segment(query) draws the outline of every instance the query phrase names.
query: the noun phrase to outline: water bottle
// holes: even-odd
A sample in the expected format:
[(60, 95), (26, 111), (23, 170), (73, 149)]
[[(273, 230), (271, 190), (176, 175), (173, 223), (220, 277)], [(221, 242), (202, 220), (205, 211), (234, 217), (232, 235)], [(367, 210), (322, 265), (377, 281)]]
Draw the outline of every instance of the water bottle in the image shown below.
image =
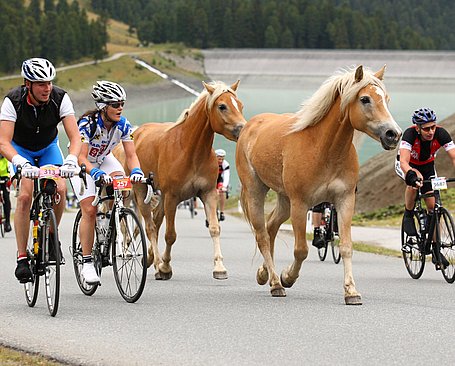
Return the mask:
[(96, 229), (98, 240), (101, 243), (105, 243), (107, 238), (106, 236), (109, 224), (109, 220), (104, 213), (100, 212), (98, 212), (96, 218)]
[(421, 211), (418, 216), (419, 220), (420, 229), (422, 233), (425, 233), (426, 229), (426, 215), (425, 211)]

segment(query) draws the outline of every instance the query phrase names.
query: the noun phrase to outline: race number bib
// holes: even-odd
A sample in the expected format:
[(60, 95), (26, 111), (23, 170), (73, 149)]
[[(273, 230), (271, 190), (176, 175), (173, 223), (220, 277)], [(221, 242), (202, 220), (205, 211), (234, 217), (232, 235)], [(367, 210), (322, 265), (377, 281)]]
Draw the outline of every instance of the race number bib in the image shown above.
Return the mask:
[(114, 190), (123, 191), (128, 191), (132, 189), (132, 185), (130, 180), (129, 177), (125, 177), (123, 178), (114, 178), (113, 181), (113, 186)]
[(59, 167), (52, 165), (47, 165), (40, 167), (40, 171), (39, 178), (52, 179), (56, 180), (55, 179), (59, 178), (60, 174)]
[(447, 189), (447, 185), (446, 178), (444, 177), (437, 177), (432, 179), (431, 178), (432, 189), (435, 190), (445, 190)]

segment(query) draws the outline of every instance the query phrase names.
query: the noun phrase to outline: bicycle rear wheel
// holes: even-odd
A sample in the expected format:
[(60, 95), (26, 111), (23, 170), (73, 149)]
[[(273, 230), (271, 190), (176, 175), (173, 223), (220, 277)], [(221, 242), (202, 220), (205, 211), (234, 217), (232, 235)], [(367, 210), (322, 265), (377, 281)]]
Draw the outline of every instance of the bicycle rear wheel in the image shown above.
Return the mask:
[(445, 208), (441, 208), (441, 213), (439, 221), (440, 243), (440, 252), (445, 258), (449, 264), (446, 268), (442, 269), (442, 273), (445, 280), (449, 283), (453, 283), (455, 280), (455, 228), (453, 220), (449, 212)]
[(332, 256), (335, 264), (339, 263), (341, 259), (341, 255), (339, 246), (340, 240), (338, 230), (337, 218), (336, 216), (337, 214), (335, 208), (333, 207), (331, 211), (331, 217), (330, 221), (331, 225), (331, 231), (333, 236), (331, 242)]
[(35, 306), (39, 290), (39, 279), (37, 263), (36, 258), (34, 254), (33, 235), (33, 219), (30, 222), (30, 229), (28, 241), (27, 246), (27, 254), (29, 258), (30, 267), (32, 274), (32, 281), (24, 284), (24, 286), (26, 301), (29, 307), (33, 307)]
[(143, 291), (146, 282), (147, 268), (147, 251), (146, 238), (143, 229), (137, 216), (130, 208), (123, 208), (115, 212), (116, 217), (115, 232), (111, 239), (112, 245), (112, 261), (115, 280), (119, 291), (122, 297), (128, 302), (132, 303), (137, 301), (140, 297)]
[[(402, 248), (405, 248), (405, 251), (402, 250), (402, 256), (407, 270), (410, 276), (414, 279), (419, 279), (423, 273), (425, 265), (425, 254), (421, 251), (419, 247), (420, 237), (420, 231), (417, 237), (413, 236), (408, 236), (405, 231), (402, 223), (401, 230), (401, 236)], [(414, 217), (416, 228), (419, 228), (419, 224), (416, 216)]]
[(324, 238), (324, 246), (320, 248), (318, 248), (318, 254), (320, 261), (324, 261), (326, 259), (328, 247), (328, 243)]
[(58, 236), (58, 230), (57, 223), (54, 211), (52, 209), (48, 209), (43, 213), (45, 222), (41, 234), (43, 238), (43, 243), (44, 263), (43, 261), (44, 268), (46, 299), (49, 312), (51, 316), (55, 316), (58, 310), (60, 290), (60, 277), (61, 251)]
[(82, 216), (81, 210), (79, 210), (76, 216), (73, 227), (72, 240), (72, 252), (73, 264), (76, 280), (79, 287), (83, 294), (90, 296), (94, 294), (98, 287), (98, 284), (92, 285), (87, 284), (81, 273), (83, 265), (82, 248), (79, 233)]
[(195, 209), (194, 204), (194, 200), (192, 196), (189, 200), (189, 209), (191, 218), (194, 218), (194, 211)]

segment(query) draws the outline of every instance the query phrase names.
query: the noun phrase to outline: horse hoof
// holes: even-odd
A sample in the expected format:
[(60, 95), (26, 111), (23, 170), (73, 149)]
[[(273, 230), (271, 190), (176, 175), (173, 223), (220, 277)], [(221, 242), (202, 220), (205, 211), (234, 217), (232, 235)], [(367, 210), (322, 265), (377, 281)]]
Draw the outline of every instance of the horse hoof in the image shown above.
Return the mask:
[(264, 285), (267, 283), (268, 279), (268, 272), (262, 267), (261, 267), (257, 270), (256, 279), (257, 283), (260, 285)]
[(172, 271), (167, 273), (159, 271), (155, 273), (155, 279), (158, 280), (167, 280), (171, 279), (173, 274)]
[(227, 271), (213, 271), (213, 278), (219, 280), (223, 280), (228, 279)]
[(274, 288), (276, 289), (272, 289), (271, 292), (272, 297), (286, 297), (286, 293), (284, 288)]
[(348, 305), (362, 305), (361, 295), (353, 295), (351, 296), (346, 296), (345, 299), (345, 304)]
[(287, 288), (291, 288), (293, 286), (294, 282), (290, 283), (289, 283), (284, 280), (283, 273), (280, 275), (280, 279), (282, 286), (283, 284), (283, 287)]

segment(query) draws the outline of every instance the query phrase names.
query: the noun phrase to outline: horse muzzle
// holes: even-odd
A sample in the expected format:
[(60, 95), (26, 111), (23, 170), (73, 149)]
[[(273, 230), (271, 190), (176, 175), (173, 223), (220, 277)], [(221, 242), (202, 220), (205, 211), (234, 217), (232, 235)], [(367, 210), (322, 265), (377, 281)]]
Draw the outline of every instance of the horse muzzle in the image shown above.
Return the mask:
[(384, 129), (380, 135), (380, 140), (382, 147), (386, 150), (392, 150), (396, 148), (400, 140), (400, 138), (402, 134), (401, 129), (394, 129), (388, 128), (390, 129)]
[(235, 141), (237, 141), (240, 135), (241, 130), (243, 129), (244, 125), (243, 123), (238, 123), (232, 130), (232, 135)]

